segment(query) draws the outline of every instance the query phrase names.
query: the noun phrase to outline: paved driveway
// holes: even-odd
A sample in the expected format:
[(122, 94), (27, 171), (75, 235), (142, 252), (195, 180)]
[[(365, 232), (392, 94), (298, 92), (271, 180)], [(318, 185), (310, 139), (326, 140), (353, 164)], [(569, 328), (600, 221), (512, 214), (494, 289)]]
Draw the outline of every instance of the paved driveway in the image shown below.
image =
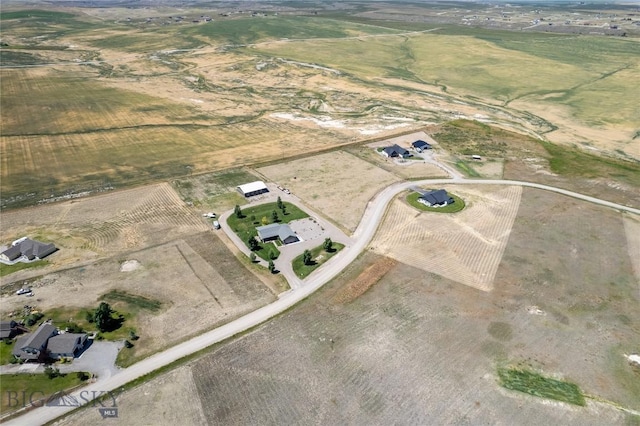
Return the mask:
[(58, 367), (62, 373), (82, 371), (87, 371), (97, 375), (99, 381), (110, 377), (118, 373), (120, 369), (114, 365), (118, 352), (123, 346), (123, 342), (113, 342), (88, 340), (90, 344), (79, 357), (74, 359), (72, 363), (68, 364), (60, 364)]

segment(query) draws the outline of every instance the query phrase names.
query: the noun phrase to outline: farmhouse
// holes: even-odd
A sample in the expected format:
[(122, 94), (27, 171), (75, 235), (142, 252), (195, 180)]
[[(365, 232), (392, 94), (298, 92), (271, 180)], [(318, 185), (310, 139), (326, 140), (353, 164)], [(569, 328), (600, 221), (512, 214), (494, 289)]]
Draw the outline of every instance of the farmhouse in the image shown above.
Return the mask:
[(255, 229), (257, 230), (259, 239), (263, 242), (273, 241), (279, 239), (284, 245), (289, 244), (301, 241), (298, 237), (288, 224), (279, 224), (275, 223), (267, 225), (258, 227)]
[(87, 334), (81, 333), (64, 333), (51, 337), (48, 342), (47, 347), (49, 357), (54, 359), (69, 358), (75, 357), (84, 347), (87, 340)]
[(422, 140), (418, 140), (414, 142), (413, 141), (412, 145), (415, 150), (415, 151), (420, 153), (424, 151), (432, 148), (431, 145), (426, 142)]
[(384, 148), (382, 152), (386, 156), (391, 158), (392, 157), (397, 157), (406, 158), (412, 156), (409, 151), (403, 148), (396, 144), (395, 145), (388, 147)]
[(28, 334), (18, 339), (13, 349), (12, 354), (16, 357), (23, 360), (33, 360), (44, 361), (46, 358), (46, 349), (48, 340), (53, 336), (57, 334), (57, 330), (51, 323), (43, 323), (34, 333)]
[(454, 203), (454, 199), (443, 189), (423, 193), (417, 200), (417, 201), (430, 207), (445, 206)]
[(237, 186), (238, 191), (244, 196), (247, 197), (258, 195), (263, 193), (270, 192), (264, 182), (260, 181), (257, 181)]
[(13, 242), (11, 247), (1, 253), (0, 254), (0, 260), (4, 263), (13, 263), (21, 261), (26, 262), (42, 259), (49, 255), (57, 250), (54, 244), (51, 243), (47, 244), (24, 237)]

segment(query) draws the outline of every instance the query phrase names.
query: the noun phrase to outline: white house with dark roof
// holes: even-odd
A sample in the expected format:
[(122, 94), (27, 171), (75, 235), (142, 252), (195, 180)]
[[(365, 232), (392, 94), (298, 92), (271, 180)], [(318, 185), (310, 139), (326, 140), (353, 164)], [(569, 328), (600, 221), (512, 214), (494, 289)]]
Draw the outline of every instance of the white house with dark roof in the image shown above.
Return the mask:
[(432, 207), (439, 207), (448, 205), (453, 203), (456, 201), (443, 189), (427, 192), (423, 193), (417, 200), (419, 202), (427, 206)]
[(396, 157), (407, 158), (412, 156), (412, 155), (409, 151), (404, 148), (403, 148), (396, 144), (393, 144), (395, 145), (389, 147), (385, 147), (382, 152), (383, 154), (384, 155), (390, 158)]
[(0, 253), (0, 261), (7, 264), (12, 264), (18, 262), (28, 262), (42, 259), (58, 250), (53, 243), (48, 244), (44, 243), (24, 237), (13, 242), (12, 246)]
[(256, 227), (259, 239), (263, 242), (273, 241), (278, 239), (285, 245), (301, 241), (300, 239), (291, 228), (288, 224), (282, 224), (274, 223), (264, 226)]

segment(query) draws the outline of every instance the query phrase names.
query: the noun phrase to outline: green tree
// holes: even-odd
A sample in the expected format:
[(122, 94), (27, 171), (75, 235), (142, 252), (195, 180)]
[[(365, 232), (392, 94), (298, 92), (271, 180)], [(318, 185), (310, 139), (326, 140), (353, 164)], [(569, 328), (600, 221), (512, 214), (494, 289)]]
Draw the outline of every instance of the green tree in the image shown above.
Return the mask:
[(242, 218), (243, 216), (242, 211), (239, 205), (235, 205), (234, 212), (237, 218)]
[(270, 250), (269, 253), (269, 259), (274, 260), (278, 257), (277, 256), (276, 253), (272, 250)]
[(281, 196), (278, 196), (277, 201), (277, 205), (278, 209), (282, 210), (284, 206), (284, 205), (280, 197)]
[(306, 265), (310, 265), (312, 260), (312, 256), (311, 252), (308, 249), (303, 252), (303, 263)]
[(252, 251), (255, 251), (259, 249), (259, 244), (255, 237), (254, 236), (250, 236), (247, 241), (249, 249)]
[(113, 325), (114, 321), (113, 316), (114, 311), (107, 302), (101, 302), (99, 306), (94, 313), (94, 321), (98, 329), (102, 332), (109, 331)]
[(266, 225), (269, 224), (269, 221), (267, 217), (265, 215), (261, 220), (262, 225)]
[(61, 376), (59, 369), (51, 366), (46, 366), (44, 370), (44, 374), (50, 379), (53, 379), (57, 377)]
[(283, 204), (282, 208), (281, 209), (283, 215), (284, 215), (288, 214), (286, 212), (286, 205)]
[(251, 251), (249, 258), (250, 256), (250, 261), (253, 263), (255, 263), (256, 259), (256, 254), (252, 252)]
[(274, 223), (278, 222), (279, 218), (276, 210), (273, 210), (271, 216), (272, 222)]
[(268, 267), (269, 271), (272, 273), (276, 272), (275, 271), (275, 265), (273, 261), (274, 260), (269, 260)]
[(333, 241), (329, 238), (324, 239), (323, 248), (326, 252), (330, 252), (332, 249)]

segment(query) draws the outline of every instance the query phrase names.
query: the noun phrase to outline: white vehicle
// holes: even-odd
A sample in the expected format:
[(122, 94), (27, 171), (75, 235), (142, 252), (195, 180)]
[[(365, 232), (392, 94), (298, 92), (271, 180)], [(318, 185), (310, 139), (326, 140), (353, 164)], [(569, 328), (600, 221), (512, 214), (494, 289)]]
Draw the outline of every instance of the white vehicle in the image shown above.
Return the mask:
[(216, 214), (212, 212), (208, 212), (208, 213), (203, 214), (203, 217), (210, 218), (216, 218), (217, 216)]
[(284, 188), (284, 190), (283, 188), (284, 193), (289, 194), (291, 193), (289, 189)]
[(213, 225), (214, 229), (220, 229), (220, 224), (217, 220), (213, 222)]
[(26, 294), (31, 292), (31, 289), (27, 288), (22, 288), (16, 291), (17, 296), (18, 295), (21, 295)]

